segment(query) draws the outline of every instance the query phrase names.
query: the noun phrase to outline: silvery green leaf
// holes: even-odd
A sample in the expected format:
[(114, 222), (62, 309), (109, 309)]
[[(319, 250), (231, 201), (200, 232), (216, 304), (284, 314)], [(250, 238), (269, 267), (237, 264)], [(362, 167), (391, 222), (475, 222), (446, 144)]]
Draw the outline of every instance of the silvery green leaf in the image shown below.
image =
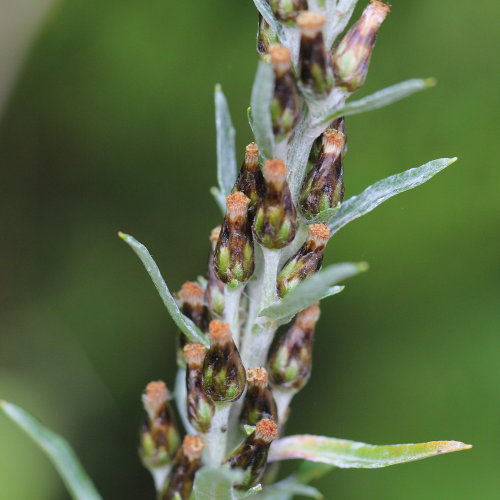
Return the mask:
[(340, 204), (339, 207), (332, 208), (326, 209), (320, 212), (315, 216), (312, 219), (308, 220), (308, 223), (322, 223), (327, 224), (335, 214), (340, 208)]
[(219, 189), (223, 196), (229, 195), (235, 182), (237, 175), (237, 170), (235, 148), (235, 130), (231, 118), (227, 101), (220, 85), (216, 85), (214, 97), (215, 103), (216, 135), (217, 167), (217, 173)]
[(267, 487), (264, 490), (257, 498), (259, 500), (292, 500), (296, 495), (300, 495), (304, 497), (320, 500), (324, 498), (320, 491), (313, 487), (300, 483), (295, 478), (291, 477)]
[(282, 39), (283, 35), (283, 30), (281, 25), (274, 15), (269, 4), (269, 0), (253, 0), (255, 5), (257, 9), (264, 19), (270, 26), (277, 35)]
[(243, 472), (239, 470), (233, 470), (226, 467), (216, 466), (205, 466), (197, 472), (194, 483), (193, 490), (195, 500), (234, 500), (239, 498), (233, 489), (233, 486), (243, 479)]
[(436, 174), (448, 166), (455, 162), (458, 158), (441, 158), (429, 162), (419, 167), (410, 169), (404, 172), (389, 177), (377, 182), (358, 195), (352, 197), (343, 203), (341, 207), (329, 224), (332, 235), (348, 223), (368, 213), (385, 201), (395, 195), (414, 188), (426, 182)]
[(226, 201), (225, 197), (218, 188), (214, 186), (214, 187), (210, 188), (210, 192), (214, 198), (223, 215), (225, 214), (226, 210)]
[[(0, 409), (30, 437), (35, 441), (45, 453), (53, 464), (59, 473), (72, 498), (76, 500), (100, 500), (101, 498), (93, 483), (83, 468), (73, 450), (63, 438), (45, 427), (23, 409), (11, 403), (4, 401), (0, 401)], [(26, 477), (29, 478), (29, 471), (26, 471)]]
[(273, 97), (274, 85), (274, 72), (272, 66), (261, 59), (258, 65), (251, 96), (251, 111), (253, 130), (256, 141), (259, 147), (259, 152), (262, 157), (267, 159), (272, 158), (274, 147), (274, 138), (271, 114), (271, 102)]
[(415, 444), (382, 445), (380, 446), (346, 440), (310, 435), (296, 435), (286, 437), (273, 442), (269, 456), (269, 461), (275, 461), (289, 459), (304, 459), (315, 462), (320, 462), (342, 468), (379, 468), (402, 463), (414, 461), (442, 454), (471, 448), (471, 445), (455, 441), (437, 441)]
[(197, 343), (201, 343), (208, 347), (209, 344), (205, 336), (194, 323), (181, 312), (175, 300), (171, 294), (162, 276), (158, 267), (146, 247), (131, 236), (120, 232), (119, 235), (132, 249), (139, 257), (151, 278), (163, 302), (175, 323), (191, 342)]
[(357, 2), (357, 0), (326, 0), (326, 5), (327, 19), (329, 20), (325, 29), (325, 45), (330, 48), (337, 36), (343, 31), (350, 19)]
[(429, 78), (427, 79), (411, 79), (394, 85), (376, 92), (370, 95), (356, 101), (350, 102), (339, 108), (326, 111), (322, 117), (314, 123), (314, 126), (322, 124), (326, 124), (339, 117), (353, 115), (381, 108), (398, 101), (415, 93), (435, 86), (435, 79)]
[(278, 322), (286, 322), (296, 314), (312, 304), (328, 296), (341, 292), (344, 288), (337, 286), (332, 288), (332, 285), (355, 275), (368, 269), (368, 265), (363, 262), (359, 263), (343, 263), (331, 265), (321, 270), (305, 280), (292, 290), (282, 299), (269, 306), (260, 312), (259, 316), (266, 316), (271, 319)]

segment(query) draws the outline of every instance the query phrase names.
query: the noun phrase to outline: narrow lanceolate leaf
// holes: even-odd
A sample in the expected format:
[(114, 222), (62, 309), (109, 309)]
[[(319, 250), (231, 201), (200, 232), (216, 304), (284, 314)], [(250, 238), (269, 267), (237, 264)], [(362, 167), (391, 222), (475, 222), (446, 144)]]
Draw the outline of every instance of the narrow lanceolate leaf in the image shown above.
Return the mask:
[(324, 498), (320, 491), (313, 487), (298, 482), (295, 478), (291, 477), (281, 481), (271, 486), (265, 488), (263, 492), (256, 497), (256, 500), (291, 500), (297, 495), (304, 497), (320, 500)]
[(226, 210), (226, 198), (217, 187), (213, 186), (215, 187), (210, 188), (210, 192), (214, 198), (217, 204), (223, 215), (225, 214)]
[(187, 337), (191, 343), (201, 343), (208, 347), (209, 343), (205, 336), (194, 323), (181, 312), (175, 300), (171, 294), (162, 276), (158, 267), (146, 247), (131, 236), (120, 232), (119, 235), (133, 250), (139, 257), (151, 278), (163, 302), (175, 323)]
[(271, 461), (290, 459), (304, 459), (315, 462), (320, 462), (342, 468), (379, 468), (402, 463), (414, 461), (442, 454), (471, 448), (471, 445), (455, 441), (434, 441), (426, 443), (412, 444), (383, 445), (379, 446), (346, 440), (310, 435), (296, 435), (279, 439), (272, 444), (269, 459)]
[(252, 127), (256, 141), (259, 147), (259, 152), (264, 158), (269, 159), (273, 157), (274, 139), (271, 114), (271, 103), (273, 95), (274, 85), (274, 72), (271, 65), (261, 60), (258, 65), (251, 96), (251, 105)]
[(229, 469), (225, 467), (217, 466), (205, 466), (198, 471), (195, 478), (193, 489), (194, 496), (196, 500), (235, 500), (237, 496), (232, 486), (242, 480), (243, 475), (242, 471)]
[[(76, 500), (100, 500), (101, 498), (93, 483), (86, 473), (74, 452), (67, 442), (57, 434), (43, 426), (34, 418), (20, 407), (5, 401), (0, 401), (0, 408), (4, 413), (33, 439), (47, 455), (59, 473), (69, 492), (72, 498)], [(26, 477), (29, 477), (29, 469), (26, 473)]]
[(271, 27), (276, 34), (281, 38), (282, 36), (282, 28), (280, 24), (275, 17), (272, 11), (268, 0), (253, 0), (255, 5), (257, 9), (264, 19)]
[(225, 196), (229, 195), (237, 177), (237, 170), (235, 148), (235, 130), (233, 126), (227, 101), (220, 85), (216, 85), (214, 98), (215, 102), (216, 136), (217, 164), (217, 174), (220, 192)]
[(323, 116), (316, 121), (314, 125), (326, 124), (338, 117), (352, 115), (378, 109), (386, 106), (398, 101), (415, 93), (435, 86), (436, 82), (433, 78), (426, 79), (413, 79), (402, 82), (376, 92), (359, 100), (350, 102), (339, 108), (331, 110), (327, 110)]
[(353, 276), (368, 269), (368, 265), (364, 262), (360, 263), (342, 263), (329, 266), (323, 269), (305, 280), (283, 298), (260, 312), (259, 316), (265, 316), (275, 321), (282, 322), (286, 321), (302, 310), (325, 297), (341, 292), (344, 287), (340, 286), (332, 286), (340, 281)]
[(426, 182), (439, 172), (456, 161), (458, 158), (441, 158), (429, 162), (419, 167), (410, 169), (377, 182), (358, 195), (352, 197), (344, 202), (329, 224), (332, 235), (348, 223), (368, 213), (385, 201), (395, 195), (414, 188)]

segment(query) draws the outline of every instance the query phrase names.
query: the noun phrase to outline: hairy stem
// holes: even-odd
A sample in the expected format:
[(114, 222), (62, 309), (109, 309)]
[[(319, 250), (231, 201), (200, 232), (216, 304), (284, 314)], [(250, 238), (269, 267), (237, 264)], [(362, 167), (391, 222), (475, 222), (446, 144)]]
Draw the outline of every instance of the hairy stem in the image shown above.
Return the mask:
[(239, 345), (240, 329), (239, 311), (241, 296), (244, 288), (241, 286), (237, 288), (231, 288), (226, 285), (224, 288), (224, 316), (225, 322), (229, 324), (234, 341), (237, 346)]
[(216, 410), (211, 422), (210, 431), (204, 435), (205, 446), (204, 457), (205, 463), (213, 465), (220, 465), (224, 459), (226, 454), (227, 442), (228, 419), (231, 406), (231, 403), (216, 403)]

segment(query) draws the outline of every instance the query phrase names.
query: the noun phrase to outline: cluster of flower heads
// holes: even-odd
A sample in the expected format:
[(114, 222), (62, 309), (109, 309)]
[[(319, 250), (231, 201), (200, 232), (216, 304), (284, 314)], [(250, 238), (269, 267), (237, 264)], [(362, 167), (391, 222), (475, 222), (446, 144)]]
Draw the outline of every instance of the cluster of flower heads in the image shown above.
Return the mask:
[[(142, 399), (147, 416), (141, 430), (140, 453), (144, 465), (150, 469), (165, 468), (169, 471), (159, 493), (162, 499), (189, 499), (196, 472), (203, 462), (202, 455), (218, 409), (241, 398), (239, 424), (254, 430), (222, 460), (225, 466), (244, 470), (244, 476), (239, 487), (247, 489), (265, 480), (267, 456), (271, 442), (283, 431), (284, 420), (280, 422), (273, 391), (299, 391), (310, 377), (313, 335), (321, 311), (317, 303), (300, 312), (289, 328), (276, 338), (269, 349), (266, 366), (244, 367), (230, 324), (224, 322), (225, 290), (243, 288), (255, 273), (254, 251), (256, 244), (270, 250), (284, 249), (294, 241), (300, 223), (309, 223), (306, 241), (278, 270), (276, 282), (276, 298), (283, 298), (301, 282), (320, 269), (330, 232), (326, 224), (314, 223), (314, 218), (323, 211), (338, 207), (344, 198), (343, 159), (347, 150), (344, 118), (339, 118), (316, 140), (309, 158), (310, 168), (304, 179), (295, 206), (287, 181), (287, 165), (278, 157), (260, 164), (258, 144), (252, 142), (246, 148), (244, 161), (232, 191), (226, 200), (226, 213), (222, 226), (215, 228), (210, 235), (211, 247), (207, 277), (205, 283), (186, 282), (178, 294), (178, 303), (181, 310), (201, 331), (208, 334), (209, 348), (200, 343), (191, 343), (181, 332), (177, 358), (179, 366), (185, 370), (185, 415), (196, 434), (186, 435), (182, 442), (169, 405), (169, 392), (163, 382), (150, 382)], [(258, 52), (274, 66), (275, 84), (271, 110), (274, 133), (277, 140), (289, 140), (301, 111), (304, 95), (325, 96), (336, 86), (352, 93), (364, 83), (377, 31), (389, 10), (387, 5), (377, 0), (372, 0), (359, 19), (330, 52), (323, 42), (323, 29), (326, 19), (321, 13), (307, 11), (307, 0), (270, 0), (270, 5), (278, 20), (298, 26), (301, 35), (298, 67), (292, 68), (290, 50), (276, 43), (273, 32), (263, 19), (259, 18)]]

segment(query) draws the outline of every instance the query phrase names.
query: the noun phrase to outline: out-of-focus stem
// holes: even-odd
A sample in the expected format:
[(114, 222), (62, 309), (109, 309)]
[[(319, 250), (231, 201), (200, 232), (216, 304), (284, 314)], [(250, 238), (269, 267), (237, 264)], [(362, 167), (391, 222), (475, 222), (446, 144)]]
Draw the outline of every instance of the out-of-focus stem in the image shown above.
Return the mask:
[(230, 325), (230, 327), (234, 343), (239, 346), (240, 328), (239, 311), (241, 298), (243, 287), (232, 288), (226, 285), (224, 288), (224, 321)]
[(297, 392), (293, 390), (284, 391), (277, 387), (273, 387), (273, 395), (277, 406), (278, 414), (278, 420), (281, 428), (285, 424), (288, 416), (288, 412), (291, 401)]

